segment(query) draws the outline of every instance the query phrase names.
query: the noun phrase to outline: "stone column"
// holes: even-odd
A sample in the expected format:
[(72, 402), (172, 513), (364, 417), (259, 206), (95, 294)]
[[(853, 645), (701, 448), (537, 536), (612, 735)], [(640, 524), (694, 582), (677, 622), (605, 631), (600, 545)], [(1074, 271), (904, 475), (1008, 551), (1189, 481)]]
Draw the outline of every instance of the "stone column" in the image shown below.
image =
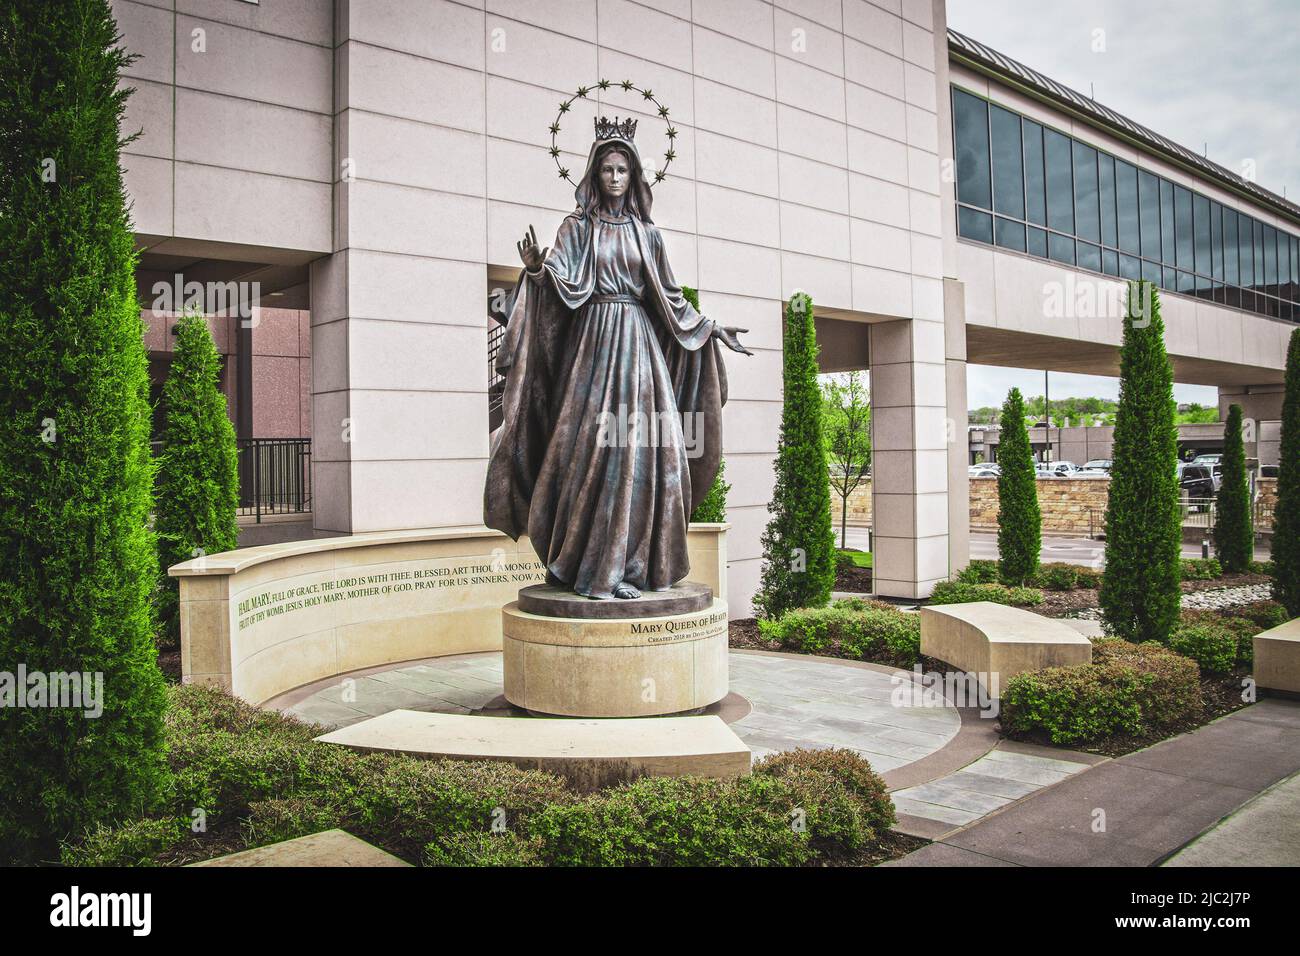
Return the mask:
[(916, 598), (928, 596), (936, 582), (949, 575), (949, 423), (946, 406), (949, 391), (944, 322), (915, 319), (872, 324), (870, 330), (872, 400), (874, 571), (875, 590), (882, 596)]
[(320, 535), (482, 523), (481, 499), (464, 489), (483, 487), (488, 450), (485, 288), (487, 235), (482, 12), (465, 9), (458, 31), (402, 27), (401, 18), (366, 17), (367, 6), (339, 2), (335, 22), (334, 185), (334, 252), (311, 269), (315, 528)]

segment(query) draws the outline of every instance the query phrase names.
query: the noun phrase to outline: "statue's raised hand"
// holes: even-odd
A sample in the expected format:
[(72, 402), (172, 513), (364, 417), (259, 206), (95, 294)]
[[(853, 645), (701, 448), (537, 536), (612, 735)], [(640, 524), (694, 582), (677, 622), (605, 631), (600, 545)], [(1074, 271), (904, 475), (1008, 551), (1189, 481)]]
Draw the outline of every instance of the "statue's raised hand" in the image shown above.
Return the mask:
[(531, 272), (536, 272), (540, 269), (549, 249), (539, 249), (534, 227), (530, 224), (529, 229), (521, 241), (517, 242), (517, 250), (527, 270)]
[(724, 327), (716, 324), (713, 335), (733, 351), (747, 355), (754, 354), (742, 345), (738, 338), (738, 334), (747, 333), (749, 329), (734, 327)]

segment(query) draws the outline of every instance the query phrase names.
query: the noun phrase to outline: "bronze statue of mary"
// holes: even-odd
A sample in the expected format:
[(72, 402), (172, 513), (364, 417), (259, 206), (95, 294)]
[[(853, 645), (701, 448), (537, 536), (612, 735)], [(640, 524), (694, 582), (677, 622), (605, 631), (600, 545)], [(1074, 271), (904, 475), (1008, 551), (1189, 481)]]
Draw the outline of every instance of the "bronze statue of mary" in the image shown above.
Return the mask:
[(565, 218), (550, 249), (539, 249), (532, 226), (517, 246), (525, 269), (505, 306), (506, 328), (495, 366), (505, 379), (503, 424), (494, 435), (485, 490), (484, 523), (517, 539), (525, 531), (547, 571), (547, 581), (595, 599), (639, 597), (642, 590), (665, 590), (688, 574), (687, 529), (689, 515), (710, 488), (721, 457), (721, 409), (728, 389), (718, 343), (748, 355), (736, 336), (746, 329), (724, 327), (698, 313), (685, 299), (668, 262), (662, 235), (651, 219), (651, 194), (634, 140), (635, 120), (611, 123), (601, 117), (576, 194), (577, 209)]

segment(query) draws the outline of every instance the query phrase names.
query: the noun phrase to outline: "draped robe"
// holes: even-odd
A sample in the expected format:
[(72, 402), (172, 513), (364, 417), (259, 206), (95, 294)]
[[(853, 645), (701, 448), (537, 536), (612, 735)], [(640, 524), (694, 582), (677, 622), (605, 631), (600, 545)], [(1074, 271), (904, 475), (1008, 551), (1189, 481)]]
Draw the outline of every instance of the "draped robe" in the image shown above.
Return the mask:
[(525, 530), (549, 573), (581, 594), (606, 598), (621, 581), (650, 591), (670, 587), (689, 573), (686, 538), (688, 516), (711, 487), (721, 457), (721, 409), (726, 399), (726, 379), (712, 320), (702, 317), (685, 299), (671, 272), (659, 229), (633, 215), (618, 223), (578, 211), (566, 218), (539, 272), (522, 274), (506, 306), (506, 328), (495, 366), (505, 378), (503, 423), (493, 437), (484, 502), (485, 524), (517, 539)]

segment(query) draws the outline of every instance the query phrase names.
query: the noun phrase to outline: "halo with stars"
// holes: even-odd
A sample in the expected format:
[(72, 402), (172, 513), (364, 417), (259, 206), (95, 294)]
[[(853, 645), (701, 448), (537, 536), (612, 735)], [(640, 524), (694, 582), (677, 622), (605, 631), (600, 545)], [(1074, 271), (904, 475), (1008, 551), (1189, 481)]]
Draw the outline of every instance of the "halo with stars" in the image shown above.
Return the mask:
[(560, 177), (576, 187), (569, 170), (561, 164), (560, 149), (556, 140), (561, 128), (560, 120), (569, 112), (575, 99), (586, 99), (593, 90), (606, 90), (616, 87), (628, 92), (635, 92), (654, 106), (654, 110), (667, 124), (666, 135), (669, 142), (668, 149), (663, 153), (664, 161), (662, 167), (654, 170), (652, 186), (656, 185), (666, 178), (668, 167), (676, 157), (675, 142), (678, 132), (669, 119), (669, 110), (654, 95), (652, 90), (640, 88), (630, 80), (615, 82), (601, 78), (597, 83), (591, 86), (580, 86), (573, 95), (560, 103), (558, 114), (549, 128), (551, 135), (551, 145), (549, 152), (555, 161)]

